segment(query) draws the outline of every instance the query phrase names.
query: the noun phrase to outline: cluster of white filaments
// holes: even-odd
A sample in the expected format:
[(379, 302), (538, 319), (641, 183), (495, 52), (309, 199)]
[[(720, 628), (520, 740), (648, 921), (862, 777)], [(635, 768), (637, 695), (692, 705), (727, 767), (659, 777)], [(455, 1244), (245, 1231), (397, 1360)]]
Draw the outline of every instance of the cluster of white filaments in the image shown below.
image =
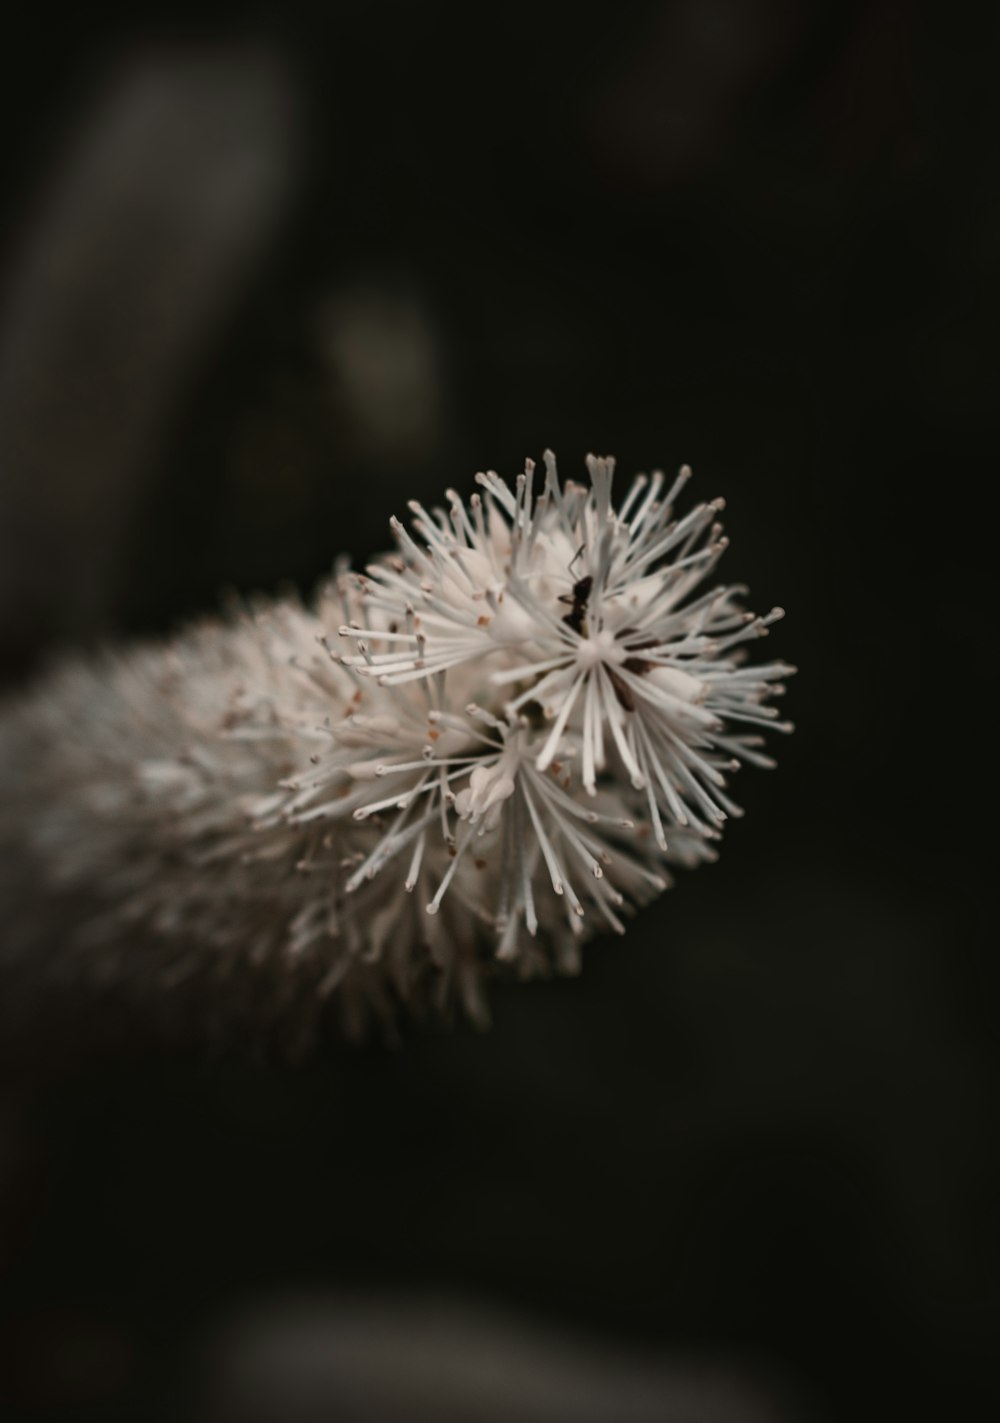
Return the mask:
[[(725, 787), (740, 762), (772, 765), (760, 748), (763, 729), (788, 730), (771, 704), (790, 666), (746, 663), (746, 650), (782, 613), (758, 617), (740, 607), (741, 587), (705, 585), (725, 547), (715, 500), (676, 518), (674, 505), (691, 472), (685, 467), (669, 487), (660, 473), (636, 478), (617, 511), (612, 502), (613, 460), (589, 457), (590, 484), (560, 483), (549, 452), (538, 490), (531, 462), (512, 488), (495, 473), (482, 474), (468, 503), (449, 490), (446, 510), (412, 505), (412, 533), (393, 519), (398, 549), (358, 575), (342, 569), (311, 611), (291, 601), (243, 611), (228, 622), (203, 624), (166, 646), (73, 663), (3, 715), (0, 740), (25, 772), (20, 831), (53, 885), (73, 894), (99, 885), (100, 914), (80, 917), (77, 940), (99, 947), (113, 977), (154, 944), (161, 981), (183, 982), (212, 965), (231, 983), (251, 967), (269, 984), (299, 982), (316, 1001), (337, 1001), (350, 1028), (391, 1013), (398, 1000), (461, 1000), (475, 1017), (483, 1012), (482, 981), (498, 964), (531, 974), (577, 968), (579, 942), (592, 931), (624, 931), (624, 914), (669, 885), (669, 866), (710, 860), (726, 818), (740, 813)], [(54, 790), (37, 797), (38, 766)]]

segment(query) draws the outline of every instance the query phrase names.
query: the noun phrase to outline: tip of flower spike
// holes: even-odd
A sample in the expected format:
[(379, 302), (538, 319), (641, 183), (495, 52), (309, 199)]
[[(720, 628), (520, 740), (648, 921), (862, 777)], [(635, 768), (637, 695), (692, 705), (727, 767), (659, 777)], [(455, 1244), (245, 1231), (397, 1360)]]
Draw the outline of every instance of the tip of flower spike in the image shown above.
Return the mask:
[[(449, 973), (448, 944), (494, 928), (511, 960), (529, 965), (550, 955), (560, 964), (573, 960), (564, 943), (605, 921), (618, 930), (612, 909), (668, 885), (664, 861), (701, 862), (718, 825), (697, 789), (710, 801), (734, 750), (752, 764), (771, 764), (751, 750), (761, 739), (742, 734), (742, 721), (790, 731), (762, 707), (780, 691), (786, 669), (779, 663), (740, 670), (761, 618), (740, 624), (744, 589), (722, 586), (690, 600), (685, 589), (711, 583), (714, 501), (675, 521), (670, 504), (691, 471), (685, 464), (671, 490), (661, 471), (637, 479), (605, 524), (598, 517), (612, 462), (591, 457), (591, 478), (557, 485), (553, 452), (545, 451), (552, 484), (534, 498), (530, 478), (483, 475), (464, 504), (453, 489), (442, 502), (392, 520), (401, 546), (372, 565), (370, 580), (338, 570), (340, 602), (320, 602), (317, 617), (256, 618), (241, 627), (241, 637), (264, 636), (276, 712), (256, 722), (239, 704), (236, 735), (261, 740), (261, 766), (233, 798), (233, 813), (266, 834), (247, 879), (253, 905), (273, 847), (276, 871), (312, 869), (325, 880), (297, 882), (293, 892), (317, 898), (293, 940), (296, 949), (324, 931), (328, 874), (356, 895), (348, 911), (363, 932), (374, 916), (391, 921), (402, 902), (417, 913), (431, 887), (427, 914), (448, 921), (448, 932), (406, 914), (399, 926), (401, 980), (411, 939), (415, 955), (433, 941)], [(586, 609), (596, 634), (608, 627), (608, 666), (620, 668), (625, 694), (607, 683), (587, 715), (585, 691), (543, 778), (534, 766), (578, 673), (569, 637), (582, 630), (584, 574), (593, 578)], [(320, 993), (362, 957), (338, 946)], [(472, 822), (471, 809), (502, 811), (483, 832)], [(538, 637), (526, 663), (511, 632)], [(286, 671), (294, 659), (315, 679), (314, 688)], [(259, 657), (247, 665), (248, 699), (254, 696)], [(608, 741), (607, 773), (602, 776), (598, 722)], [(481, 635), (485, 614), (500, 617), (493, 637)], [(525, 949), (536, 928), (547, 943), (533, 955)], [(517, 681), (523, 686), (509, 704), (497, 689)], [(247, 841), (234, 818), (233, 859)], [(612, 863), (600, 846), (622, 847), (631, 847)], [(693, 830), (674, 828), (687, 822), (680, 801), (690, 801)], [(308, 755), (311, 772), (294, 770), (318, 744), (323, 756)], [(462, 711), (475, 687), (483, 705)], [(410, 865), (405, 882), (399, 868), (405, 846)], [(441, 914), (451, 864), (449, 910)], [(314, 636), (337, 666), (315, 651)], [(478, 983), (479, 956), (467, 972)]]

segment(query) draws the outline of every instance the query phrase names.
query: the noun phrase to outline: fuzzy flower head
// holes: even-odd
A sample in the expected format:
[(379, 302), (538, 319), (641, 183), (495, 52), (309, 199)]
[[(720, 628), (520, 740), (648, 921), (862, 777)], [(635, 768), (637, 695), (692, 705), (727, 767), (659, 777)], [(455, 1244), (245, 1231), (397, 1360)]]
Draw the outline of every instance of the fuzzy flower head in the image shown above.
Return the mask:
[(392, 520), (398, 550), (356, 575), (342, 568), (311, 610), (286, 601), (196, 629), (167, 646), (122, 653), (98, 671), (85, 664), (65, 669), (0, 723), (18, 761), (60, 788), (46, 799), (28, 775), (19, 811), (48, 886), (98, 893), (100, 912), (79, 924), (79, 941), (102, 942), (105, 961), (132, 965), (136, 933), (174, 979), (198, 978), (213, 961), (230, 982), (253, 964), (273, 982), (298, 982), (314, 1002), (337, 1001), (350, 1028), (392, 1013), (396, 1002), (457, 999), (481, 1016), (483, 981), (500, 966), (528, 975), (577, 969), (579, 942), (596, 930), (624, 931), (626, 914), (669, 885), (671, 867), (711, 859), (727, 817), (739, 814), (726, 785), (739, 764), (772, 765), (760, 748), (763, 729), (789, 730), (772, 705), (792, 667), (746, 660), (749, 648), (781, 614), (745, 612), (739, 587), (711, 582), (724, 548), (717, 501), (674, 512), (690, 473), (686, 466), (669, 487), (660, 473), (636, 478), (615, 508), (612, 459), (588, 457), (589, 484), (561, 483), (549, 452), (541, 480), (530, 461), (512, 488), (495, 473), (480, 474), (469, 501), (448, 490), (446, 509), (411, 504), (412, 526)]

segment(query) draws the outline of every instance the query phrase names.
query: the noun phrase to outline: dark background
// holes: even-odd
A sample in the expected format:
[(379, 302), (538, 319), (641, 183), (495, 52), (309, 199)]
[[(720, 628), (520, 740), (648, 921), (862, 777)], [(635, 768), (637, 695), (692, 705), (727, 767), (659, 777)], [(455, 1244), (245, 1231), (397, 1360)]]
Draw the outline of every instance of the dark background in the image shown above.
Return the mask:
[(224, 588), (309, 587), (343, 549), (359, 561), (387, 543), (387, 515), (492, 466), (509, 475), (550, 444), (573, 473), (587, 450), (616, 453), (621, 471), (693, 463), (698, 497), (727, 497), (728, 577), (751, 583), (754, 607), (787, 606), (770, 649), (801, 666), (787, 703), (798, 726), (772, 776), (746, 771), (737, 789), (749, 815), (729, 832), (720, 863), (686, 877), (618, 942), (594, 942), (580, 980), (496, 989), (492, 1032), (419, 1030), (396, 1052), (324, 1045), (307, 1064), (252, 1064), (239, 1044), (221, 1061), (158, 1043), (6, 1066), (0, 1093), (1, 1384), (13, 1417), (175, 1419), (200, 1417), (226, 1323), (271, 1300), (432, 1289), (654, 1358), (747, 1369), (784, 1418), (979, 1418), (998, 1405), (997, 963), (987, 927), (991, 635), (986, 610), (992, 551), (981, 506), (1000, 437), (1000, 105), (998, 16), (895, 0), (689, 0), (603, 7), (446, 7), (429, 1), (260, 10), (147, 6), (141, 21), (83, 7), (65, 21), (29, 7), (4, 20), (0, 365), (0, 634), (8, 686), (54, 649), (113, 634), (157, 634), (218, 603)]

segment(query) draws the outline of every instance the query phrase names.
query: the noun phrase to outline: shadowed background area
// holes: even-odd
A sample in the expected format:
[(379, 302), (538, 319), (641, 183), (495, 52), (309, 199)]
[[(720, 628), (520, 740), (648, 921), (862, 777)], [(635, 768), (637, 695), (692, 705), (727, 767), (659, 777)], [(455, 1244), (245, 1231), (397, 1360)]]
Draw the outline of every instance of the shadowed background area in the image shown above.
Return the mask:
[(727, 498), (726, 577), (751, 584), (753, 607), (787, 606), (770, 650), (801, 666), (786, 705), (799, 727), (770, 777), (746, 770), (736, 786), (748, 818), (729, 829), (719, 864), (686, 876), (618, 941), (591, 944), (580, 980), (496, 989), (492, 1032), (413, 1030), (400, 1052), (323, 1045), (305, 1064), (256, 1063), (249, 1043), (219, 1059), (93, 1030), (86, 1055), (49, 1043), (4, 1051), (0, 1087), (0, 1398), (12, 1417), (67, 1419), (663, 1418), (693, 1421), (985, 1417), (1000, 1401), (994, 1368), (999, 1284), (997, 970), (984, 896), (989, 871), (977, 706), (987, 679), (986, 557), (974, 509), (997, 463), (1000, 295), (999, 20), (897, 0), (662, 0), (601, 10), (511, 5), (472, 16), (428, 4), (146, 8), (143, 21), (87, 8), (59, 29), (28, 9), (4, 25), (0, 180), (0, 654), (12, 690), (52, 653), (110, 636), (161, 634), (237, 590), (309, 587), (344, 550), (358, 563), (388, 543), (388, 514), (554, 447), (567, 474), (592, 450), (616, 454), (621, 471), (693, 464), (696, 496)]

